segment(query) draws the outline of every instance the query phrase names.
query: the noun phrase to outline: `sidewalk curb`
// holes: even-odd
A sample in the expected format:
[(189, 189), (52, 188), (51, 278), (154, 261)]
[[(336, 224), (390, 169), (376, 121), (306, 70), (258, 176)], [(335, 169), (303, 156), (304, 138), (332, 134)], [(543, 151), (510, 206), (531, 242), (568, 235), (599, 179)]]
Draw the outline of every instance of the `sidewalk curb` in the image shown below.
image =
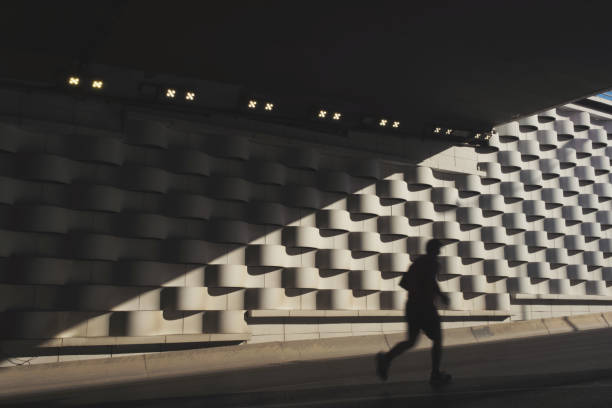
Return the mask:
[[(312, 340), (252, 344), (183, 351), (172, 351), (164, 353), (47, 364), (0, 369), (0, 399), (5, 400), (14, 397), (37, 393), (106, 385), (167, 377), (195, 375), (267, 366), (292, 362), (373, 355), (404, 339), (406, 334), (397, 333)], [(513, 322), (490, 325), (448, 329), (443, 331), (445, 346), (472, 344), (528, 337), (543, 336), (597, 329), (611, 328), (612, 312)], [(429, 348), (430, 341), (422, 335), (415, 349)]]

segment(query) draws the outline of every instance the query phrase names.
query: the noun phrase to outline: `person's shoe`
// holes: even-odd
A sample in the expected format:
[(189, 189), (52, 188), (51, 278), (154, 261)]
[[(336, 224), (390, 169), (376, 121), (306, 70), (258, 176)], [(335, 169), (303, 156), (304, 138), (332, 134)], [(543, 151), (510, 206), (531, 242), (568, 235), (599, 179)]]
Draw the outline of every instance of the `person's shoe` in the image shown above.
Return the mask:
[(376, 372), (378, 376), (382, 381), (386, 381), (388, 378), (388, 369), (389, 365), (384, 352), (380, 352), (376, 354)]
[(446, 372), (440, 371), (441, 372), (434, 373), (432, 372), (430, 379), (430, 384), (433, 386), (440, 386), (445, 385), (451, 382), (452, 378), (452, 376)]

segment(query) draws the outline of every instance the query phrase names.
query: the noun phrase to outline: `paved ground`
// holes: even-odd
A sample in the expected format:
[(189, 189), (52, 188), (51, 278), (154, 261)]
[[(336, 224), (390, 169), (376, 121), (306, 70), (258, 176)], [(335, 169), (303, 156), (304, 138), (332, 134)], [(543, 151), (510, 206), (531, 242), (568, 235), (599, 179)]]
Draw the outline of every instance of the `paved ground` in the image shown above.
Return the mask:
[(612, 407), (612, 329), (605, 329), (550, 336), (491, 343), (452, 347), (445, 350), (443, 366), (456, 377), (452, 385), (440, 390), (432, 390), (426, 381), (429, 373), (429, 351), (416, 351), (407, 353), (400, 357), (391, 369), (389, 382), (383, 384), (375, 377), (373, 356), (302, 363), (296, 363), (134, 384), (127, 384), (110, 388), (86, 389), (67, 391), (52, 395), (29, 396), (27, 401), (11, 401), (10, 406), (36, 406), (55, 407), (78, 406), (115, 407), (337, 407), (522, 407)]

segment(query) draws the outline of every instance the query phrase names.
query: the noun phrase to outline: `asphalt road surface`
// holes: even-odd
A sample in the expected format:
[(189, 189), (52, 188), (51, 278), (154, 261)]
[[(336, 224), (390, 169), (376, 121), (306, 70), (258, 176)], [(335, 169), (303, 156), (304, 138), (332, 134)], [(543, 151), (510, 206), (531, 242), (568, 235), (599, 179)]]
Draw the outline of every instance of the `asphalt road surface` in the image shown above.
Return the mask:
[(612, 407), (612, 328), (575, 333), (445, 348), (442, 367), (454, 375), (454, 381), (442, 389), (432, 389), (427, 382), (430, 369), (430, 355), (428, 350), (419, 350), (406, 353), (394, 361), (388, 381), (383, 383), (375, 375), (374, 356), (277, 365), (253, 369), (233, 371), (101, 388), (64, 391), (58, 394), (30, 395), (27, 400), (11, 401), (10, 406), (81, 407), (86, 406), (107, 407), (351, 407), (547, 407)]

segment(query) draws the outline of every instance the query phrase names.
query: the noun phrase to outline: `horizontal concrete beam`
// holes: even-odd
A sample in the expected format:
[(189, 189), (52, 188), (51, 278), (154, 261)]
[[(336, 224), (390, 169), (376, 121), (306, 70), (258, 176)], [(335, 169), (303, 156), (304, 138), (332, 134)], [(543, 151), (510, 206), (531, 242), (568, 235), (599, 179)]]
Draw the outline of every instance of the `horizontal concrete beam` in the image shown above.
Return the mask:
[[(382, 317), (397, 316), (401, 317), (405, 315), (404, 310), (364, 310), (344, 311), (322, 310), (250, 310), (247, 315), (254, 318), (273, 317), (363, 317)], [(473, 310), (469, 311), (453, 310), (439, 310), (440, 316), (510, 316), (509, 311), (487, 310)]]
[[(279, 364), (290, 362), (372, 355), (383, 350), (387, 350), (397, 342), (406, 338), (404, 333), (283, 342), (263, 343), (151, 354), (105, 359), (46, 364), (0, 369), (0, 401), (21, 395), (67, 389), (75, 390), (86, 387), (168, 377), (194, 375)], [(444, 343), (448, 346), (497, 341), (525, 337), (552, 335), (567, 332), (611, 328), (612, 312), (600, 314), (593, 314), (495, 324), (491, 325), (448, 329), (444, 330)], [(430, 342), (422, 335), (416, 349), (428, 347)]]

